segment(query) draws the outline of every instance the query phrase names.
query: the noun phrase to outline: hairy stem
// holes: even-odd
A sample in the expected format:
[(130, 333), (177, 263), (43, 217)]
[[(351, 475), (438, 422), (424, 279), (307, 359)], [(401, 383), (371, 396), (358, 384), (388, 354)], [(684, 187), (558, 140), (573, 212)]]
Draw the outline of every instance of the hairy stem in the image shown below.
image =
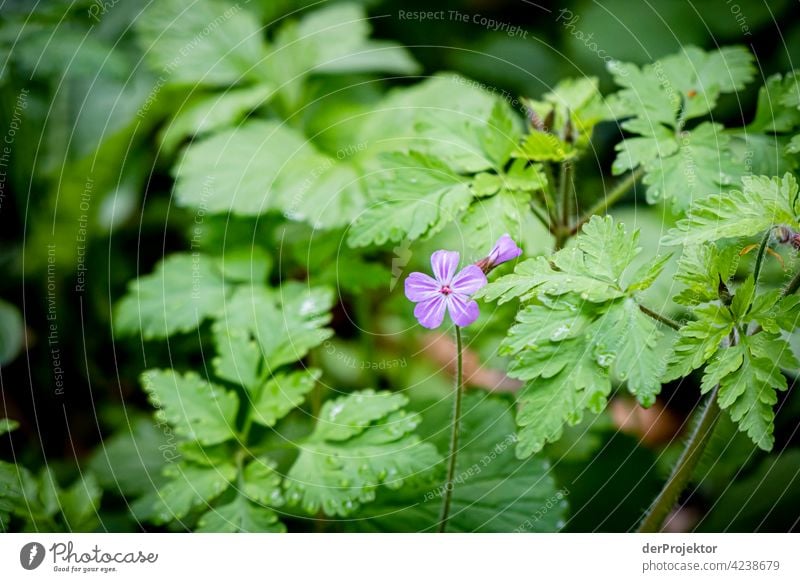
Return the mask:
[(760, 244), (754, 267), (754, 281), (757, 286), (759, 277), (767, 247), (772, 234), (772, 228), (769, 228), (765, 233)]
[(640, 167), (627, 175), (625, 179), (618, 183), (605, 197), (594, 204), (570, 230), (570, 234), (574, 234), (578, 232), (583, 225), (593, 216), (597, 214), (605, 214), (609, 208), (618, 202), (628, 191), (644, 174), (644, 170)]
[(660, 531), (665, 520), (677, 501), (680, 494), (686, 487), (699, 462), (720, 415), (720, 409), (717, 401), (718, 385), (710, 394), (704, 407), (700, 413), (699, 419), (694, 430), (690, 436), (685, 448), (663, 488), (651, 506), (638, 528), (638, 533), (651, 533)]
[(566, 161), (561, 164), (559, 179), (559, 203), (560, 215), (556, 232), (555, 250), (558, 250), (562, 248), (571, 234), (569, 230), (573, 174), (572, 162)]
[(459, 435), (461, 420), (461, 414), (463, 390), (462, 349), (462, 340), (460, 327), (455, 326), (457, 353), (457, 369), (455, 387), (454, 401), (449, 450), (447, 475), (439, 520), (439, 533), (445, 533), (449, 516), (455, 477), (456, 463), (459, 441)]
[(660, 322), (660, 323), (664, 324), (677, 331), (680, 330), (681, 326), (678, 322), (666, 316), (660, 314), (650, 309), (643, 305), (639, 304), (639, 309), (644, 313), (655, 320)]

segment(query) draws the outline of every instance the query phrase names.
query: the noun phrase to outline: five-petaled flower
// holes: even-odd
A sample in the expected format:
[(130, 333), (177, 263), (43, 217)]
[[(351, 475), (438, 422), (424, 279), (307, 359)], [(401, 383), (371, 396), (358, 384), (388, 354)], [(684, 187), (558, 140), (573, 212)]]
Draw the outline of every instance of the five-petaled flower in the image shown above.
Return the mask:
[(456, 271), (459, 261), (459, 252), (440, 250), (433, 253), (431, 260), (434, 277), (418, 272), (412, 272), (405, 281), (405, 293), (407, 298), (416, 304), (414, 314), (422, 326), (431, 329), (439, 327), (443, 321), (445, 310), (449, 312), (452, 321), (458, 326), (463, 327), (475, 321), (480, 313), (477, 303), (468, 297), (487, 283), (485, 274), (479, 267), (473, 264), (467, 266), (458, 273)]
[(431, 261), (434, 277), (418, 272), (411, 273), (405, 281), (405, 293), (407, 298), (416, 304), (414, 314), (422, 326), (433, 330), (441, 325), (446, 309), (455, 324), (460, 328), (473, 323), (479, 315), (478, 304), (469, 297), (487, 283), (486, 274), (499, 265), (521, 255), (522, 251), (508, 234), (503, 234), (497, 241), (488, 256), (456, 273), (459, 260), (459, 252), (441, 250), (434, 252)]

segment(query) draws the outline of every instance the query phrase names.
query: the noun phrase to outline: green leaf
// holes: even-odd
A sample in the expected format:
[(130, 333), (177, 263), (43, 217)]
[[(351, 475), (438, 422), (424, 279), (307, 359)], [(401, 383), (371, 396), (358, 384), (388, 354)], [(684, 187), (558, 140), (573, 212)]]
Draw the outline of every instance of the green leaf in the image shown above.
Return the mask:
[(669, 351), (660, 342), (663, 335), (653, 319), (644, 314), (633, 299), (628, 298), (614, 304), (607, 313), (605, 325), (609, 326), (620, 338), (613, 344), (613, 371), (619, 379), (626, 381), (629, 390), (643, 406), (648, 407), (654, 404), (656, 395), (660, 392), (662, 377), (666, 368), (666, 361)]
[[(248, 341), (256, 341), (266, 365), (266, 370), (271, 373), (281, 366), (294, 362), (306, 356), (310, 350), (332, 335), (332, 330), (323, 326), (330, 322), (330, 312), (334, 300), (332, 290), (322, 287), (308, 287), (299, 283), (287, 283), (277, 290), (260, 287), (244, 287), (237, 290), (228, 303), (224, 319), (220, 319), (216, 325), (227, 335), (236, 334), (241, 338), (244, 333)], [(252, 366), (256, 352), (250, 345), (243, 353), (242, 364), (233, 370), (243, 370), (242, 379), (250, 382), (255, 376), (255, 370)], [(239, 355), (234, 353), (232, 348), (226, 347), (224, 354), (229, 362), (238, 362)], [(233, 364), (227, 363), (226, 371), (232, 369)], [(232, 374), (235, 382), (239, 371)]]
[(327, 5), (306, 15), (297, 22), (289, 22), (280, 28), (266, 62), (266, 69), (270, 80), (278, 86), (283, 100), (290, 111), (294, 111), (302, 104), (307, 77), (311, 74), (335, 74), (381, 72), (404, 74), (414, 74), (420, 67), (406, 49), (391, 42), (369, 40), (370, 22), (362, 7), (354, 3), (341, 3), (333, 5)]
[(162, 151), (173, 152), (181, 142), (187, 138), (212, 133), (232, 126), (244, 118), (247, 113), (266, 104), (275, 91), (271, 84), (261, 83), (250, 87), (236, 88), (220, 93), (202, 96), (178, 110), (159, 136)]
[(229, 281), (255, 284), (264, 283), (272, 267), (272, 258), (263, 248), (256, 246), (250, 246), (246, 248), (239, 248), (227, 249), (219, 260), (219, 266), (224, 278)]
[(693, 313), (699, 319), (689, 322), (681, 327), (672, 355), (669, 360), (668, 368), (663, 381), (669, 381), (684, 377), (707, 362), (717, 352), (723, 340), (727, 338), (733, 329), (734, 323), (727, 308), (712, 304), (697, 307)]
[(569, 293), (578, 293), (584, 300), (600, 303), (623, 296), (625, 291), (622, 281), (623, 273), (640, 250), (637, 246), (638, 232), (629, 235), (622, 224), (615, 224), (610, 216), (603, 218), (595, 216), (583, 226), (582, 233), (570, 241), (567, 247), (554, 254), (549, 260), (539, 257), (518, 264), (514, 274), (501, 278), (478, 291), (475, 296), (492, 300), (499, 297), (502, 303), (516, 297), (527, 299), (538, 293), (558, 296)]
[(620, 108), (628, 115), (635, 116), (651, 124), (663, 123), (674, 127), (680, 104), (680, 96), (674, 91), (665, 90), (663, 73), (657, 63), (645, 65), (641, 69), (634, 64), (611, 61), (608, 66), (614, 80), (622, 89), (615, 94), (615, 98), (621, 102)]
[(113, 434), (105, 439), (102, 446), (95, 451), (90, 461), (89, 468), (98, 479), (102, 487), (109, 491), (118, 491), (122, 494), (131, 498), (143, 495), (162, 484), (162, 470), (165, 464), (176, 459), (179, 455), (174, 432), (165, 425), (157, 426), (151, 418), (136, 414)]
[(227, 293), (225, 283), (215, 261), (205, 255), (177, 253), (169, 256), (157, 264), (154, 272), (130, 283), (126, 294), (116, 307), (113, 330), (120, 335), (129, 335), (140, 332), (144, 339), (164, 338), (179, 332), (187, 332), (196, 328), (203, 320), (216, 314), (224, 303)]
[(15, 430), (19, 427), (19, 423), (12, 419), (4, 418), (0, 418), (0, 435), (11, 432)]
[(798, 94), (800, 94), (800, 76), (796, 70), (785, 75), (776, 74), (768, 78), (765, 84), (759, 91), (756, 113), (753, 120), (747, 127), (747, 131), (758, 132), (788, 132), (800, 126), (800, 110), (798, 100)]
[[(461, 446), (457, 459), (450, 517), (447, 528), (449, 532), (551, 532), (562, 528), (569, 492), (565, 489), (558, 490), (548, 461), (539, 455), (522, 461), (515, 458), (514, 447), (516, 440), (512, 411), (506, 403), (498, 399), (476, 397), (467, 393), (464, 398), (461, 432)], [(378, 494), (376, 502), (365, 506), (357, 516), (368, 519), (356, 521), (358, 530), (417, 532), (435, 530), (442, 502), (443, 484), (441, 479), (418, 479), (395, 492)], [(447, 447), (447, 431), (438, 430), (436, 440), (441, 449)]]
[(300, 455), (289, 471), (285, 485), (290, 504), (300, 504), (307, 513), (314, 514), (320, 510), (331, 516), (346, 516), (354, 512), (360, 504), (374, 500), (376, 488), (382, 484), (393, 489), (399, 488), (406, 479), (433, 468), (441, 460), (433, 446), (422, 442), (412, 433), (420, 421), (416, 415), (409, 415), (400, 409), (408, 400), (400, 394), (380, 393), (367, 390), (326, 402), (321, 411), (317, 428), (301, 447)]
[(0, 299), (0, 366), (6, 364), (14, 359), (19, 353), (23, 347), (25, 339), (25, 327), (19, 310), (13, 305)]
[(716, 245), (712, 243), (685, 247), (678, 264), (676, 279), (685, 286), (673, 299), (676, 303), (684, 305), (697, 305), (720, 299), (720, 285), (728, 282), (734, 276), (739, 260), (739, 255), (736, 247), (731, 246), (721, 249)]
[(753, 56), (747, 48), (740, 46), (725, 47), (716, 51), (706, 52), (694, 46), (686, 46), (678, 53), (667, 57), (659, 61), (660, 68), (663, 73), (665, 91), (676, 91), (681, 95), (683, 107), (682, 118), (689, 119), (702, 116), (714, 109), (719, 95), (742, 90), (754, 77), (756, 70), (753, 63)]
[(216, 506), (201, 516), (194, 531), (198, 532), (231, 533), (239, 532), (244, 533), (285, 532), (286, 528), (278, 519), (278, 515), (267, 507), (255, 503), (241, 495), (236, 495), (233, 501), (223, 505)]
[(773, 447), (774, 414), (773, 407), (777, 402), (776, 390), (786, 391), (788, 383), (780, 370), (781, 363), (795, 369), (799, 363), (792, 353), (789, 344), (778, 335), (761, 332), (752, 336), (741, 337), (742, 345), (721, 350), (713, 364), (709, 364), (703, 383), (706, 389), (718, 381), (720, 386), (718, 401), (721, 408), (728, 411), (733, 421), (738, 423), (740, 431), (745, 432), (759, 448), (768, 451)]
[(468, 181), (451, 170), (441, 161), (418, 152), (388, 154), (384, 159), (385, 169), (376, 176), (377, 183), (372, 190), (376, 198), (372, 203), (356, 220), (349, 231), (348, 244), (353, 247), (366, 246), (372, 244), (380, 245), (390, 241), (399, 242), (405, 239), (413, 240), (436, 233), (453, 220), (467, 207), (471, 199), (471, 194)]
[(96, 479), (91, 473), (87, 474), (78, 479), (66, 490), (59, 495), (59, 506), (68, 531), (85, 532), (93, 529), (99, 524), (99, 508), (102, 491)]
[(727, 238), (755, 236), (762, 233), (770, 226), (783, 224), (798, 228), (798, 183), (792, 174), (786, 173), (783, 177), (751, 176), (742, 177), (743, 190), (733, 190), (723, 194), (715, 195), (695, 203), (684, 219), (680, 220), (664, 239), (664, 244), (695, 244)]
[(259, 64), (266, 54), (261, 39), (261, 27), (256, 17), (238, 4), (233, 4), (219, 0), (197, 0), (188, 10), (184, 0), (165, 0), (147, 6), (135, 20), (135, 28), (144, 53), (151, 67), (170, 82), (195, 86), (199, 84), (223, 86), (238, 83), (248, 75), (256, 79)]
[(208, 382), (192, 372), (181, 375), (172, 370), (148, 370), (142, 374), (141, 381), (144, 388), (148, 393), (151, 404), (157, 409), (155, 418), (169, 423), (174, 427), (177, 434), (191, 440), (195, 440), (204, 445), (216, 444), (232, 438), (236, 435), (235, 419), (238, 407), (238, 397), (232, 392)]
[(139, 499), (134, 505), (134, 512), (137, 517), (151, 521), (156, 524), (164, 524), (185, 518), (189, 512), (196, 508), (208, 507), (210, 503), (226, 490), (236, 477), (236, 468), (233, 464), (225, 463), (208, 467), (187, 462), (168, 466), (165, 472), (170, 479), (158, 492)]
[(348, 160), (341, 160), (322, 154), (300, 133), (284, 124), (272, 121), (250, 120), (241, 125), (192, 142), (172, 171), (176, 179), (174, 194), (179, 205), (196, 208), (204, 213), (228, 213), (245, 216), (256, 216), (270, 211), (282, 213), (292, 220), (304, 220), (320, 229), (348, 225), (364, 206), (364, 197), (356, 170)]
[(460, 219), (462, 236), (472, 250), (485, 253), (502, 234), (509, 233), (516, 241), (530, 218), (530, 195), (525, 193), (502, 190), (493, 196), (473, 201), (466, 213)]
[(481, 141), (483, 150), (496, 167), (502, 168), (509, 159), (513, 150), (517, 147), (521, 134), (516, 120), (508, 104), (504, 101), (496, 101), (491, 113), (481, 134)]
[(634, 137), (628, 138), (614, 146), (618, 154), (612, 166), (612, 174), (618, 175), (654, 160), (671, 156), (678, 150), (679, 146), (673, 131), (660, 124), (652, 124), (637, 118), (622, 124), (625, 129), (642, 134), (644, 137)]
[(519, 396), (519, 410), (517, 416), (519, 442), (516, 451), (518, 458), (525, 458), (542, 449), (545, 443), (557, 441), (562, 436), (565, 423), (575, 425), (581, 421), (586, 407), (597, 414), (605, 407), (607, 397), (611, 391), (611, 383), (606, 368), (600, 365), (592, 352), (592, 348), (585, 336), (556, 343), (548, 343), (522, 353), (509, 372), (510, 377), (529, 378)]
[(684, 211), (698, 200), (714, 194), (719, 194), (722, 189), (722, 185), (730, 183), (737, 170), (732, 159), (729, 147), (730, 137), (722, 132), (724, 128), (718, 124), (705, 122), (690, 131), (683, 131), (679, 138), (679, 148), (673, 155), (652, 160), (644, 165), (646, 172), (643, 182), (648, 185), (647, 194), (647, 201), (652, 204), (662, 200), (670, 200), (675, 211)]
[(275, 463), (265, 459), (253, 459), (242, 471), (234, 500), (227, 503), (217, 505), (200, 517), (195, 531), (202, 532), (283, 532), (287, 529), (278, 520), (278, 516), (270, 507), (280, 506), (284, 503), (280, 486), (282, 477), (275, 471)]
[(553, 134), (536, 131), (532, 131), (525, 138), (518, 148), (514, 153), (515, 157), (522, 158), (530, 161), (539, 162), (561, 162), (572, 158), (577, 155), (577, 151), (572, 145), (565, 142), (557, 136)]
[(278, 374), (272, 377), (261, 390), (253, 406), (253, 420), (257, 423), (271, 428), (283, 417), (303, 402), (307, 393), (312, 390), (321, 375), (321, 370), (309, 369), (285, 374)]

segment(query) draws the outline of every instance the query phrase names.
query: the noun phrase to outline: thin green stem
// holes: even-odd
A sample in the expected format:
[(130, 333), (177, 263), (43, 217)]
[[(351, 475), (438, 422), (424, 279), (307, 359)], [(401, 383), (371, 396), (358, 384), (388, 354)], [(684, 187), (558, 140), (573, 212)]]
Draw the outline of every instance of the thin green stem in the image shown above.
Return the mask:
[(644, 174), (644, 170), (641, 167), (627, 175), (625, 179), (618, 183), (607, 195), (592, 206), (576, 223), (570, 230), (570, 234), (576, 234), (585, 223), (593, 216), (597, 214), (605, 214), (607, 210), (619, 201), (628, 191)]
[(554, 194), (555, 193), (554, 182), (554, 178), (552, 170), (548, 163), (544, 163), (542, 166), (544, 171), (547, 183), (545, 188), (542, 189), (544, 198), (551, 224), (555, 225), (557, 222), (557, 207)]
[(557, 225), (555, 235), (556, 235), (555, 248), (557, 250), (562, 249), (570, 234), (569, 229), (573, 174), (572, 162), (566, 161), (560, 165), (559, 186), (559, 202), (560, 216)]
[(457, 364), (453, 412), (449, 450), (447, 475), (439, 520), (439, 533), (445, 533), (448, 522), (453, 492), (460, 430), (463, 388), (462, 351), (462, 340), (460, 327), (455, 326), (457, 355)]
[(695, 428), (688, 440), (686, 446), (666, 483), (646, 514), (637, 531), (641, 533), (651, 533), (660, 531), (665, 520), (676, 503), (681, 492), (685, 489), (699, 462), (720, 415), (720, 409), (717, 401), (718, 385), (711, 393), (701, 412)]
[(757, 286), (767, 247), (772, 234), (772, 227), (765, 232), (765, 234), (760, 244), (754, 267), (754, 281)]
[(678, 322), (666, 316), (660, 314), (650, 309), (643, 305), (639, 304), (639, 309), (644, 313), (655, 320), (660, 322), (664, 324), (677, 331), (681, 329), (681, 324)]
[(530, 206), (531, 210), (533, 214), (548, 230), (552, 232), (552, 224), (548, 217), (544, 215), (541, 211), (535, 204), (532, 200)]

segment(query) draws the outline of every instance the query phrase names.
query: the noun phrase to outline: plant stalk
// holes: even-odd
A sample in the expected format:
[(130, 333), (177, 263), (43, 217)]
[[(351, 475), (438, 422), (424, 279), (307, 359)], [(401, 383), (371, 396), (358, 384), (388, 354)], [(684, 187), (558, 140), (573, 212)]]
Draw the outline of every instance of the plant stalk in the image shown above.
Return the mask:
[(685, 489), (701, 458), (710, 437), (717, 423), (721, 412), (717, 400), (719, 386), (715, 386), (700, 414), (700, 418), (668, 480), (646, 514), (637, 531), (641, 533), (654, 533), (660, 531), (665, 520), (676, 503), (681, 492)]
[(452, 423), (451, 428), (447, 475), (439, 520), (439, 533), (445, 533), (448, 522), (453, 492), (460, 430), (462, 406), (463, 386), (462, 345), (461, 327), (455, 326), (457, 353), (457, 365)]
[(559, 195), (560, 215), (556, 232), (555, 250), (561, 249), (570, 235), (569, 223), (570, 223), (573, 171), (572, 164), (569, 160), (561, 163), (559, 179)]
[(681, 324), (674, 320), (666, 316), (660, 314), (650, 309), (643, 305), (639, 304), (639, 309), (644, 313), (655, 320), (677, 331), (679, 331), (681, 327)]

